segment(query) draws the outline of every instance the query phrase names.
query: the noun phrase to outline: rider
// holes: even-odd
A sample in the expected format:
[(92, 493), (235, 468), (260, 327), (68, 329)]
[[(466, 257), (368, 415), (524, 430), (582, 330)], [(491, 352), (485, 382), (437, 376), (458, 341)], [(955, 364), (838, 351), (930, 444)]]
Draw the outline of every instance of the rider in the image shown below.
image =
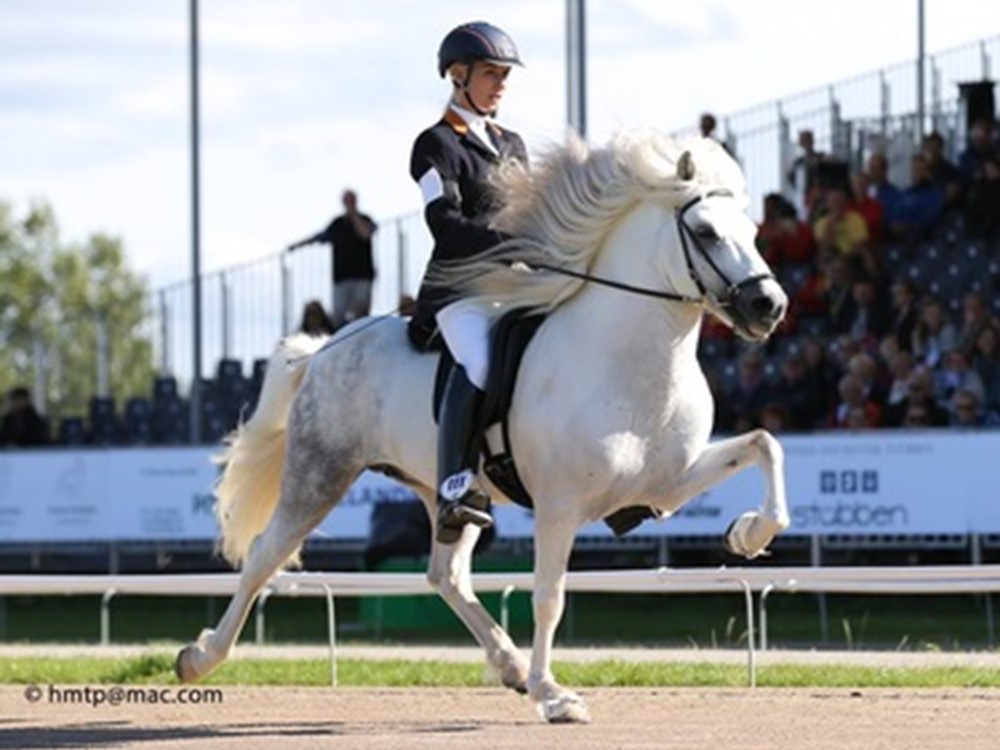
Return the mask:
[[(488, 227), (496, 208), (488, 178), (489, 171), (503, 159), (516, 159), (527, 164), (527, 153), (521, 137), (493, 122), (512, 65), (522, 65), (513, 40), (503, 30), (482, 21), (458, 25), (443, 39), (438, 52), (438, 73), (451, 79), (453, 95), (441, 120), (418, 135), (411, 155), (411, 176), (420, 185), (425, 207), (424, 216), (435, 241), (429, 268), (441, 262), (469, 259), (506, 238)], [(437, 541), (453, 544), (467, 522), (484, 528), (492, 525), (488, 498), (474, 486), (480, 448), (475, 433), (487, 375), (490, 317), (483, 309), (456, 301), (456, 292), (425, 280), (416, 299), (416, 310), (408, 329), (410, 339), (422, 350), (431, 347), (438, 330), (456, 361), (445, 388), (439, 417)]]

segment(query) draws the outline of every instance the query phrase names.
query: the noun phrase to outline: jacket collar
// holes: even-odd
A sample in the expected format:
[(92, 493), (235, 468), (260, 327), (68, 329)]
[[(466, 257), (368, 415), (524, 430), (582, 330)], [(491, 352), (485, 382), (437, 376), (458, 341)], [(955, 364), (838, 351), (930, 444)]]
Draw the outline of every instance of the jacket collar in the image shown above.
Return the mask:
[[(470, 127), (468, 122), (454, 106), (449, 104), (444, 115), (443, 120), (459, 135), (477, 148), (495, 159), (499, 158), (497, 152), (487, 144), (482, 141)], [(503, 132), (502, 128), (489, 118), (483, 117), (486, 128), (499, 138)], [(469, 113), (469, 117), (474, 117), (473, 113)]]

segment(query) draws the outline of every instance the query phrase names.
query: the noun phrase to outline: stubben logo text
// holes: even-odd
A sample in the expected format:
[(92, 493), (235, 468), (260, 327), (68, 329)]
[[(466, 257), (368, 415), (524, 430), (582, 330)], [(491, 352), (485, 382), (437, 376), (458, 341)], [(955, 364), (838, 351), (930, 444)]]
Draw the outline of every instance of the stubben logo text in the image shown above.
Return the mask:
[(902, 532), (908, 527), (909, 515), (906, 506), (879, 503), (880, 481), (879, 471), (875, 469), (849, 469), (845, 470), (821, 470), (818, 475), (818, 494), (821, 499), (808, 504), (795, 505), (791, 510), (793, 525), (800, 528), (823, 529), (836, 529), (847, 531)]

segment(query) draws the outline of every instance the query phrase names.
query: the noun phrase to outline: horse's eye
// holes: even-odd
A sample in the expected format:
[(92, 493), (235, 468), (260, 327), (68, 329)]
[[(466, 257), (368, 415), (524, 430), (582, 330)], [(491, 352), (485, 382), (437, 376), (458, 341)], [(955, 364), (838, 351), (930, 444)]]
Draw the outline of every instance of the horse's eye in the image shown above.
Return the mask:
[(696, 236), (700, 239), (708, 241), (713, 241), (718, 239), (717, 233), (713, 227), (709, 225), (701, 225), (695, 229)]

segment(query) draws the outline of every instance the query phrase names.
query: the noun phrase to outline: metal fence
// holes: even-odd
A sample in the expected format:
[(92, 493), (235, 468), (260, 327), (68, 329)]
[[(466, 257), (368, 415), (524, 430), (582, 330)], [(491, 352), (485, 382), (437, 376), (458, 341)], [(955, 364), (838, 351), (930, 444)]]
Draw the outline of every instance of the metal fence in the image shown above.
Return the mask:
[[(900, 185), (909, 184), (908, 159), (918, 146), (921, 133), (936, 129), (947, 139), (949, 156), (955, 157), (964, 146), (965, 125), (958, 95), (958, 83), (990, 79), (1000, 54), (1000, 35), (927, 57), (924, 123), (918, 121), (917, 62), (903, 63), (720, 117), (724, 140), (741, 163), (747, 177), (753, 215), (759, 218), (763, 196), (770, 192), (791, 192), (786, 174), (795, 157), (798, 132), (812, 130), (817, 149), (858, 167), (873, 150), (889, 155), (891, 178)], [(212, 376), (216, 364), (222, 357), (248, 362), (268, 355), (278, 337), (297, 328), (302, 307), (310, 299), (319, 299), (329, 308), (332, 300), (329, 249), (313, 245), (291, 254), (277, 255), (203, 276), (203, 376)], [(418, 212), (380, 222), (380, 230), (375, 236), (376, 263), (380, 273), (374, 288), (373, 313), (388, 313), (396, 310), (401, 293), (415, 293), (432, 244)], [(155, 342), (159, 370), (185, 379), (191, 371), (191, 282), (184, 281), (155, 291), (150, 298), (150, 335)]]

